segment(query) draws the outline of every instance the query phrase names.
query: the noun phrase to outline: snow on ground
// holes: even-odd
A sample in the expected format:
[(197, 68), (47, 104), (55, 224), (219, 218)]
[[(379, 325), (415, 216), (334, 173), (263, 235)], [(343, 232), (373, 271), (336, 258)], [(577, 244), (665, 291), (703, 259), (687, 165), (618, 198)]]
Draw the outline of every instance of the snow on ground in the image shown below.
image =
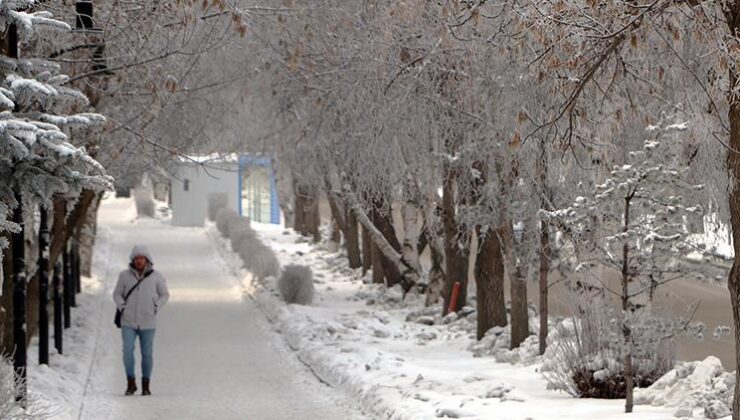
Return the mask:
[[(565, 394), (546, 389), (546, 382), (538, 371), (539, 363), (498, 363), (491, 357), (473, 357), (471, 346), (475, 340), (460, 322), (428, 326), (428, 319), (419, 320), (419, 313), (408, 315), (422, 306), (421, 302), (402, 304), (400, 291), (364, 283), (360, 272), (347, 267), (345, 257), (325, 244), (311, 245), (304, 239), (277, 226), (252, 224), (265, 243), (275, 250), (282, 265), (301, 264), (312, 267), (316, 289), (316, 297), (312, 306), (286, 305), (280, 301), (275, 280), (270, 278), (262, 285), (254, 283), (248, 273), (243, 273), (245, 287), (304, 363), (326, 382), (355, 396), (374, 418), (403, 419), (430, 419), (443, 417), (479, 419), (671, 419), (675, 409), (644, 405), (636, 406), (634, 414), (623, 414), (624, 400), (575, 399)], [(242, 263), (230, 250), (229, 245), (212, 226), (208, 233), (234, 272), (239, 272)]]
[[(65, 332), (64, 356), (52, 354), (50, 367), (37, 366), (34, 347), (29, 354), (29, 386), (33, 395), (41, 395), (54, 410), (54, 419), (257, 419), (314, 418), (343, 420), (364, 418), (345, 398), (317, 380), (285, 345), (282, 339), (270, 329), (267, 321), (251, 299), (244, 299), (239, 281), (225, 267), (202, 228), (175, 228), (165, 219), (136, 220), (133, 211), (133, 200), (108, 198), (102, 204), (93, 280), (86, 278), (83, 293), (78, 296), (78, 307), (73, 310), (73, 327)], [(152, 397), (124, 396), (125, 378), (121, 361), (119, 332), (112, 323), (114, 308), (110, 295), (119, 271), (124, 268), (133, 243), (147, 243), (154, 254), (155, 264), (167, 277), (172, 299), (161, 313), (155, 343), (155, 369), (152, 381)]]

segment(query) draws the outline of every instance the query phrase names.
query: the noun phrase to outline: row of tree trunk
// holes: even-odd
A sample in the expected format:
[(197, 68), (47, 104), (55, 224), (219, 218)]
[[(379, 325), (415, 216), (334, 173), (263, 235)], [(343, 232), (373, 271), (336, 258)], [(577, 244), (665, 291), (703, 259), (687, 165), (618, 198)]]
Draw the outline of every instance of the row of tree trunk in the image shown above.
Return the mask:
[[(84, 190), (74, 203), (70, 204), (70, 199), (60, 196), (53, 199), (53, 207), (50, 212), (50, 228), (48, 250), (48, 270), (57, 265), (65, 254), (72, 253), (76, 258), (74, 265), (79, 267), (79, 275), (90, 275), (90, 264), (96, 226), (95, 217), (101, 196), (93, 191)], [(2, 296), (0, 296), (0, 351), (10, 356), (15, 351), (14, 332), (15, 310), (13, 302), (14, 277), (16, 272), (13, 266), (13, 250), (12, 246), (3, 252), (3, 269)], [(26, 278), (25, 308), (27, 329), (26, 345), (38, 330), (39, 320), (41, 285), (39, 278), (42, 273), (36, 264), (28, 264), (25, 271), (28, 274)], [(24, 249), (39, 249), (36, 237), (27, 233), (34, 231), (31, 223), (25, 223)], [(74, 254), (68, 247), (70, 243), (76, 244)], [(74, 284), (74, 292), (79, 292), (80, 284)], [(68, 298), (74, 307), (74, 293)], [(30, 253), (26, 253), (29, 261), (32, 261)], [(73, 260), (69, 255), (67, 261)]]
[[(371, 231), (363, 223), (358, 229), (358, 210), (333, 191), (327, 194), (334, 231), (342, 235), (332, 234), (332, 240), (344, 243), (350, 268), (362, 268), (364, 274), (371, 270), (373, 283), (385, 284), (389, 287), (402, 283), (406, 292), (415, 285), (406, 278), (415, 265), (408, 256), (408, 243), (401, 244), (397, 236), (392, 216), (392, 207), (389, 200), (375, 199), (370, 214), (363, 214), (381, 235), (375, 240)], [(427, 306), (434, 304), (443, 297), (443, 315), (451, 308), (456, 311), (467, 304), (468, 275), (472, 235), (464, 235), (457, 219), (454, 195), (454, 177), (448, 176), (444, 186), (441, 212), (443, 227), (440, 244), (436, 243), (432, 233), (422, 229), (416, 244), (418, 257), (428, 246), (432, 262), (425, 289)], [(502, 238), (513, 234), (511, 229), (492, 229), (477, 225), (472, 231), (477, 239), (476, 260), (473, 272), (477, 290), (477, 338), (481, 339), (491, 327), (508, 325), (504, 290), (506, 258)], [(511, 284), (511, 298), (512, 348), (516, 347), (529, 336), (529, 320), (526, 278), (515, 271), (509, 276)], [(294, 190), (295, 213), (293, 221), (295, 230), (305, 236), (319, 240), (318, 189), (303, 188)], [(547, 326), (547, 273), (549, 269), (548, 247), (543, 246), (540, 256), (540, 309), (544, 318), (540, 324), (540, 352), (545, 351)], [(547, 226), (542, 225), (541, 236), (543, 244), (549, 243)], [(450, 305), (454, 283), (460, 283), (456, 301)], [(388, 256), (389, 251), (401, 260), (401, 265)]]

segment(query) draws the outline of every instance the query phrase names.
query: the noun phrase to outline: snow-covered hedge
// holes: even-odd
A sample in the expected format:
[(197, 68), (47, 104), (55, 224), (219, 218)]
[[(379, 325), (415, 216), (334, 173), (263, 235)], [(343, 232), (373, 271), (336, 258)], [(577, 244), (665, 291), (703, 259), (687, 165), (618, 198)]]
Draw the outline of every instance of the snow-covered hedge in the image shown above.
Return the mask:
[(303, 305), (308, 305), (312, 303), (314, 294), (314, 287), (311, 268), (307, 266), (291, 264), (285, 267), (278, 282), (278, 287), (283, 300), (288, 303), (293, 303)]
[(263, 280), (269, 277), (277, 277), (280, 273), (280, 264), (277, 257), (271, 248), (265, 245), (258, 239), (255, 240), (259, 241), (255, 251), (249, 255), (248, 262), (245, 260), (247, 267), (258, 280)]
[(244, 247), (249, 245), (248, 242), (254, 242), (257, 236), (255, 231), (251, 228), (249, 219), (244, 217), (240, 217), (230, 220), (229, 227), (229, 238), (231, 242), (231, 247), (233, 251), (239, 253)]
[(245, 267), (259, 280), (263, 280), (269, 277), (279, 277), (281, 268), (278, 258), (270, 247), (264, 245), (250, 225), (250, 219), (238, 216), (232, 209), (222, 208), (217, 212), (216, 219), (216, 224), (217, 228), (224, 237), (230, 239), (231, 247), (234, 252), (239, 255), (243, 262)]
[(228, 203), (228, 195), (225, 193), (211, 193), (208, 197), (208, 217), (210, 221), (215, 221), (219, 210), (227, 207)]
[(231, 222), (239, 218), (238, 214), (234, 210), (227, 208), (223, 208), (218, 210), (216, 214), (216, 224), (217, 228), (221, 234), (225, 237), (229, 238), (229, 230)]

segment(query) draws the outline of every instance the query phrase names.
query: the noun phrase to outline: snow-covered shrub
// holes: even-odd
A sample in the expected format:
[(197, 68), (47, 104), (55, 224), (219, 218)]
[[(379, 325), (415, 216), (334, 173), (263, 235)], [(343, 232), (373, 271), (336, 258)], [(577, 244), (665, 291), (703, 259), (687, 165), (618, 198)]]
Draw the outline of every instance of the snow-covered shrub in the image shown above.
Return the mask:
[(232, 221), (239, 218), (238, 214), (234, 210), (227, 208), (223, 208), (218, 210), (216, 214), (216, 224), (217, 228), (221, 234), (225, 237), (229, 238), (229, 227)]
[(50, 418), (59, 413), (54, 413), (52, 409), (47, 404), (32, 394), (27, 393), (25, 398), (21, 401), (16, 401), (16, 389), (23, 384), (21, 379), (16, 379), (12, 365), (12, 360), (4, 356), (0, 356), (0, 419), (29, 419)]
[(238, 217), (240, 218), (232, 219), (229, 225), (229, 236), (231, 243), (232, 250), (240, 254), (243, 247), (250, 245), (246, 242), (258, 241), (256, 232), (251, 228), (249, 219), (244, 217)]
[(254, 252), (250, 256), (250, 263), (247, 267), (258, 280), (263, 280), (269, 277), (277, 277), (280, 273), (280, 264), (278, 259), (273, 250), (260, 242), (258, 242), (259, 244)]
[(287, 303), (293, 303), (303, 305), (308, 305), (312, 303), (314, 292), (314, 288), (311, 269), (307, 266), (299, 265), (287, 265), (284, 269), (279, 280), (278, 285), (283, 300)]
[(211, 193), (208, 197), (208, 216), (209, 220), (214, 221), (216, 220), (217, 212), (221, 209), (227, 207), (228, 203), (228, 195), (225, 193)]
[(154, 202), (152, 190), (147, 187), (140, 186), (136, 188), (134, 192), (134, 198), (138, 217), (149, 217), (153, 218), (155, 215), (155, 202)]
[[(597, 299), (582, 305), (581, 317), (574, 322), (565, 323), (558, 327), (556, 336), (557, 340), (554, 345), (549, 346), (545, 354), (542, 370), (550, 388), (564, 391), (576, 397), (607, 398), (624, 398), (626, 393), (626, 384), (624, 374), (624, 360), (627, 353), (622, 336), (623, 319), (621, 313), (608, 309), (608, 303)], [(675, 352), (672, 338), (676, 329), (673, 321), (665, 321), (644, 313), (639, 318), (628, 319), (632, 332), (632, 360), (635, 387), (648, 387), (671, 369), (675, 363)]]

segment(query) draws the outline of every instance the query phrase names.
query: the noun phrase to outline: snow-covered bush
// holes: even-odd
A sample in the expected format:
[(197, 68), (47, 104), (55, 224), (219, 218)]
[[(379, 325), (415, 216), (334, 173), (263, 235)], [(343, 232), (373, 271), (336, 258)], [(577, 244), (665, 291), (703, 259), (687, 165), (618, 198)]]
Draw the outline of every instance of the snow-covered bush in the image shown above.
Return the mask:
[(223, 208), (218, 210), (216, 214), (216, 224), (217, 228), (222, 235), (223, 236), (229, 238), (229, 229), (230, 225), (234, 220), (239, 218), (238, 214), (234, 210), (227, 208)]
[(211, 193), (208, 197), (208, 216), (209, 220), (214, 221), (216, 220), (217, 214), (220, 209), (227, 207), (228, 203), (228, 195), (225, 193)]
[(245, 267), (259, 280), (263, 280), (270, 276), (277, 277), (280, 273), (280, 266), (279, 261), (273, 250), (260, 241), (256, 233), (250, 226), (250, 222), (248, 218), (240, 217), (232, 210), (226, 209), (221, 209), (218, 213), (216, 222), (218, 228), (224, 236), (230, 238), (232, 250), (239, 255), (243, 262)]
[(280, 277), (278, 284), (281, 296), (286, 303), (293, 303), (303, 305), (308, 305), (312, 303), (314, 294), (314, 288), (311, 269), (307, 266), (299, 265), (287, 265), (284, 269)]
[(250, 255), (250, 263), (247, 267), (258, 280), (263, 280), (269, 277), (279, 277), (281, 267), (278, 259), (273, 250), (259, 241), (256, 251)]
[[(561, 324), (552, 338), (555, 342), (546, 350), (542, 371), (548, 383), (549, 388), (561, 390), (577, 397), (606, 398), (624, 398), (626, 394), (626, 384), (624, 374), (624, 360), (627, 353), (622, 336), (622, 327), (625, 321), (621, 319), (621, 313), (609, 309), (607, 302), (597, 299), (581, 305), (581, 317), (574, 321)], [(675, 363), (674, 344), (672, 338), (675, 333), (675, 321), (666, 321), (643, 313), (640, 317), (629, 320), (632, 330), (632, 347), (631, 352), (635, 387), (648, 387), (672, 368)]]
[(136, 208), (137, 213), (137, 217), (148, 217), (153, 218), (155, 215), (155, 204), (152, 191), (147, 187), (140, 186), (136, 188), (134, 192), (134, 197)]
[(21, 378), (15, 379), (12, 360), (4, 356), (0, 356), (0, 419), (17, 419), (21, 420), (26, 419), (52, 418), (55, 414), (48, 405), (33, 395), (27, 393), (24, 399), (20, 401), (16, 401), (16, 389), (24, 385)]
[(243, 217), (239, 217), (235, 219), (232, 219), (229, 225), (229, 236), (231, 243), (232, 250), (242, 255), (242, 248), (250, 246), (249, 242), (257, 241), (257, 234), (250, 226), (250, 222), (248, 218)]

